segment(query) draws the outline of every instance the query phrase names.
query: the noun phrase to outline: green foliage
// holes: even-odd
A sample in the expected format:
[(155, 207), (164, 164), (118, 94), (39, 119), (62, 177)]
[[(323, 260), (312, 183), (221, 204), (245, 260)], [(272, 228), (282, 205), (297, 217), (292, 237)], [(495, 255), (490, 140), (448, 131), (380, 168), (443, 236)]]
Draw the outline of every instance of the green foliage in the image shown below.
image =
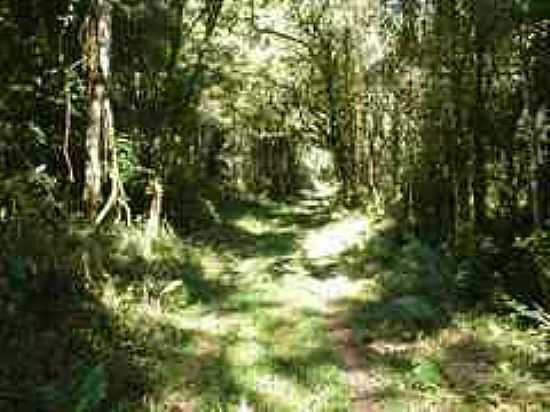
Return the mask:
[(33, 224), (41, 226), (50, 226), (55, 225), (56, 221), (64, 217), (63, 203), (58, 198), (56, 178), (44, 172), (45, 164), (33, 170), (25, 173), (11, 175), (4, 175), (0, 183), (0, 208), (1, 212), (0, 225), (4, 225), (3, 236), (10, 236), (14, 242), (18, 237), (16, 229), (17, 224)]
[(430, 390), (437, 389), (440, 387), (443, 378), (441, 369), (437, 362), (424, 358), (420, 358), (413, 361), (413, 367), (410, 373), (410, 383), (414, 386), (422, 390)]
[(106, 397), (106, 377), (104, 367), (100, 364), (88, 370), (81, 381), (79, 382), (75, 392), (75, 400), (73, 412), (91, 412), (97, 410), (101, 403)]
[(108, 410), (110, 412), (122, 412), (122, 406), (117, 406), (107, 407), (107, 376), (103, 364), (89, 367), (85, 366), (80, 367), (73, 382), (67, 386), (62, 386), (48, 385), (38, 388), (38, 393), (41, 404), (48, 410), (66, 410), (72, 412), (95, 412)]
[[(356, 300), (352, 300), (347, 309), (349, 318), (354, 328), (357, 345), (362, 351), (369, 376), (377, 376), (370, 393), (380, 401), (382, 409), (399, 410), (413, 406), (420, 409), (484, 410), (492, 408), (500, 410), (520, 408), (524, 404), (531, 404), (537, 409), (544, 410), (548, 402), (546, 376), (548, 351), (547, 314), (531, 300), (524, 304), (495, 292), (496, 286), (489, 287), (494, 299), (499, 295), (500, 305), (489, 307), (485, 304), (491, 299), (486, 297), (481, 305), (473, 299), (474, 289), (464, 288), (462, 275), (454, 276), (455, 271), (449, 260), (421, 241), (403, 235), (398, 243), (394, 232), (386, 230), (366, 244), (362, 254), (354, 253), (355, 259), (363, 259), (352, 266), (358, 278), (369, 264), (373, 273), (369, 278), (369, 285)], [(465, 275), (471, 280), (482, 275), (480, 264), (478, 271)], [(487, 314), (480, 311), (496, 309), (496, 313)], [(516, 257), (508, 252), (507, 259)], [(524, 262), (516, 267), (527, 267)], [(460, 288), (464, 293), (456, 293)]]
[(451, 259), (444, 256), (431, 246), (414, 237), (405, 235), (403, 239), (392, 239), (391, 233), (387, 235), (381, 234), (369, 240), (362, 252), (361, 262), (356, 270), (362, 270), (370, 265), (381, 267), (374, 278), (382, 285), (384, 295), (390, 298), (406, 296), (419, 296), (435, 302), (439, 301), (441, 296), (445, 296), (451, 304), (456, 295), (456, 290), (453, 290), (455, 278)]
[[(117, 136), (117, 145), (120, 177), (125, 184), (132, 183), (139, 178), (144, 179), (143, 174), (143, 168), (140, 164), (138, 156), (137, 144), (132, 140), (130, 136)], [(141, 181), (141, 185), (145, 186), (145, 182)]]
[(186, 232), (209, 227), (221, 223), (221, 219), (216, 209), (216, 204), (219, 197), (215, 188), (208, 187), (208, 183), (185, 178), (180, 176), (179, 181), (170, 185), (170, 189), (166, 194), (166, 201), (170, 203), (179, 205), (171, 209), (168, 214), (168, 220), (172, 224), (179, 230)]
[(550, 309), (550, 232), (546, 231), (539, 231), (526, 238), (518, 241), (518, 247), (528, 253), (529, 253), (534, 264), (535, 273), (533, 273), (539, 286), (539, 290), (542, 295), (540, 297), (544, 306)]
[(542, 20), (550, 18), (550, 5), (544, 0), (519, 0), (517, 2), (522, 12), (526, 14), (530, 18), (536, 20)]
[[(452, 283), (452, 276), (448, 262), (431, 247), (415, 238), (406, 242), (402, 247), (398, 255), (399, 257), (396, 268), (396, 278), (394, 281), (403, 281), (405, 286), (401, 285), (401, 292), (407, 291), (421, 293), (427, 296), (433, 296), (435, 293), (438, 296), (445, 295), (451, 298), (452, 291), (450, 287)], [(400, 272), (404, 273), (401, 275), (397, 274)]]
[(392, 339), (414, 340), (424, 332), (429, 333), (444, 324), (448, 321), (448, 316), (441, 308), (436, 305), (431, 303), (422, 296), (404, 296), (400, 298), (378, 302), (373, 302), (366, 305), (355, 314), (353, 320), (355, 326), (359, 331), (359, 341), (372, 340), (374, 337)]
[(7, 262), (8, 271), (7, 276), (9, 280), (9, 286), (14, 292), (19, 293), (23, 291), (27, 286), (26, 282), (27, 278), (26, 267), (24, 258), (20, 256), (11, 256)]

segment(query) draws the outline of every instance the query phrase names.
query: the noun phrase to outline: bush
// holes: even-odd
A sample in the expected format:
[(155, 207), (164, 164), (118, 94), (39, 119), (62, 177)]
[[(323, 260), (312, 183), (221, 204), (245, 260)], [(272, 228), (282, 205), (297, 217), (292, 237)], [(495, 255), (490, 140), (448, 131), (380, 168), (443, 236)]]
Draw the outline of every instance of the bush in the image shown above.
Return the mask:
[(522, 279), (523, 285), (530, 285), (530, 292), (536, 296), (531, 296), (542, 305), (545, 309), (550, 309), (550, 231), (536, 231), (530, 237), (516, 241), (515, 246), (522, 256), (524, 265), (515, 265), (512, 261), (508, 266), (508, 270), (514, 277)]

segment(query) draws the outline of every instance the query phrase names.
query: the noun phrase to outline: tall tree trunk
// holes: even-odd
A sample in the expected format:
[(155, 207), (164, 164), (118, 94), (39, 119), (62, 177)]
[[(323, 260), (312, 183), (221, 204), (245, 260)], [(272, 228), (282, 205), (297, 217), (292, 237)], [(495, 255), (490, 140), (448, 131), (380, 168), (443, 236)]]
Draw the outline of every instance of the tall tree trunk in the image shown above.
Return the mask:
[(476, 41), (476, 50), (475, 63), (476, 67), (475, 80), (475, 93), (476, 101), (474, 106), (473, 121), (473, 169), (473, 190), (474, 212), (474, 220), (477, 232), (481, 231), (485, 225), (486, 217), (486, 203), (487, 181), (485, 169), (486, 165), (485, 130), (484, 124), (485, 118), (485, 98), (483, 89), (485, 72), (484, 67), (484, 46), (480, 43), (483, 41), (479, 35)]
[(113, 143), (113, 117), (108, 90), (110, 75), (111, 21), (111, 5), (109, 0), (95, 0), (90, 14), (86, 19), (83, 55), (87, 70), (88, 110), (88, 122), (85, 147), (87, 156), (85, 166), (83, 200), (88, 218), (93, 219), (97, 217), (102, 200), (102, 187), (105, 171), (101, 160), (107, 158), (106, 152)]
[(535, 227), (540, 228), (542, 220), (541, 218), (540, 201), (540, 192), (538, 174), (538, 162), (540, 147), (537, 134), (535, 130), (531, 130), (531, 144), (530, 163), (531, 177), (530, 175), (531, 196), (532, 222)]
[(532, 110), (531, 116), (533, 124), (531, 133), (532, 137), (531, 142), (531, 184), (532, 214), (533, 224), (538, 228), (542, 227), (545, 216), (546, 209), (545, 205), (544, 174), (544, 153), (542, 148), (541, 141), (546, 133), (545, 130), (545, 117), (546, 111), (544, 106)]
[(356, 143), (355, 148), (354, 159), (357, 169), (355, 178), (358, 183), (362, 180), (361, 175), (361, 167), (364, 161), (365, 139), (366, 122), (365, 115), (365, 103), (364, 99), (365, 93), (365, 85), (361, 68), (357, 68), (355, 75), (355, 94), (354, 98), (355, 100), (354, 104), (355, 108), (355, 120), (354, 124), (355, 128), (354, 134)]
[(550, 162), (549, 151), (550, 125), (548, 114), (549, 110), (546, 105), (542, 105), (537, 111), (536, 120), (536, 128), (540, 144), (539, 171), (540, 169), (539, 177), (541, 181), (540, 190), (541, 188), (541, 206), (543, 217), (542, 223), (546, 226), (550, 217)]
[(101, 187), (102, 176), (101, 157), (100, 153), (101, 141), (101, 87), (95, 84), (89, 86), (92, 89), (88, 106), (88, 125), (86, 135), (86, 142), (85, 146), (86, 150), (85, 176), (83, 197), (86, 213), (90, 219), (94, 219), (96, 215), (102, 200)]
[(146, 235), (148, 239), (152, 239), (157, 238), (160, 232), (161, 223), (163, 190), (161, 181), (157, 178), (150, 180), (148, 188), (148, 192), (151, 196), (151, 200), (149, 210), (148, 220), (146, 226)]
[[(130, 217), (129, 208), (125, 201), (124, 190), (119, 176), (114, 129), (114, 117), (109, 94), (112, 33), (112, 6), (110, 0), (94, 0), (90, 15), (86, 18), (83, 56), (87, 69), (88, 91), (88, 126), (86, 134), (86, 153), (85, 176), (83, 198), (86, 212), (89, 218), (99, 224), (118, 202), (125, 210), (129, 221)], [(107, 201), (100, 210), (103, 184), (107, 177), (110, 181), (110, 193)]]

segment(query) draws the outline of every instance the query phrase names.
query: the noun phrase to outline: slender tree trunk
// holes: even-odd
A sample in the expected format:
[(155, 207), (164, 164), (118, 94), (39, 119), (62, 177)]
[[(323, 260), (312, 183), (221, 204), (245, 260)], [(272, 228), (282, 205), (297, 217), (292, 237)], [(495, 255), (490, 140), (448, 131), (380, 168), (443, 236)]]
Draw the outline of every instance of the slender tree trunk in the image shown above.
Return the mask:
[(95, 0), (85, 27), (85, 34), (83, 55), (87, 68), (88, 94), (88, 123), (85, 146), (87, 155), (85, 167), (85, 175), (83, 199), (88, 217), (94, 220), (97, 215), (102, 201), (102, 184), (104, 171), (102, 167), (102, 145), (111, 143), (112, 127), (112, 114), (108, 92), (108, 85), (110, 74), (111, 19), (111, 5), (109, 0)]
[(355, 120), (354, 124), (355, 128), (355, 141), (356, 141), (354, 157), (357, 170), (355, 172), (356, 176), (354, 177), (357, 183), (361, 182), (362, 178), (362, 166), (364, 158), (365, 142), (365, 132), (366, 128), (365, 121), (365, 110), (364, 103), (365, 88), (363, 76), (360, 68), (357, 68), (355, 83), (355, 100), (354, 104), (355, 108)]
[(382, 120), (380, 116), (380, 107), (374, 107), (372, 117), (373, 115), (373, 128), (372, 132), (369, 137), (368, 174), (368, 183), (369, 189), (373, 195), (377, 192), (377, 179), (378, 175), (377, 164), (377, 158), (376, 143), (378, 139), (382, 133)]
[(533, 125), (531, 132), (532, 137), (531, 142), (531, 184), (532, 218), (534, 226), (538, 228), (542, 228), (545, 213), (544, 198), (544, 190), (543, 173), (541, 173), (543, 169), (544, 157), (541, 142), (541, 138), (544, 134), (545, 112), (544, 106), (532, 110), (531, 114)]
[(101, 187), (102, 177), (101, 157), (100, 153), (101, 141), (101, 112), (103, 88), (95, 81), (91, 79), (90, 92), (88, 107), (88, 125), (86, 133), (86, 142), (85, 147), (87, 156), (85, 166), (85, 175), (83, 199), (87, 215), (90, 219), (94, 219), (100, 206), (102, 199)]
[(146, 227), (146, 235), (148, 239), (153, 239), (159, 236), (160, 231), (162, 210), (163, 190), (162, 185), (159, 178), (154, 178), (149, 184), (148, 191), (151, 196), (151, 199), (148, 219)]
[[(87, 216), (99, 224), (107, 214), (118, 201), (123, 191), (119, 176), (118, 170), (114, 132), (114, 118), (109, 93), (112, 32), (111, 24), (112, 14), (112, 6), (110, 0), (94, 0), (90, 14), (86, 19), (83, 56), (87, 70), (88, 94), (88, 122), (85, 147), (87, 156), (85, 166), (83, 199)], [(111, 187), (107, 203), (100, 209), (103, 198), (102, 191), (104, 179), (109, 178)]]
[(483, 88), (485, 71), (484, 68), (484, 48), (480, 41), (482, 41), (479, 37), (476, 41), (476, 57), (475, 61), (476, 67), (476, 79), (475, 92), (476, 102), (474, 106), (473, 121), (473, 167), (474, 169), (473, 182), (474, 220), (476, 227), (476, 231), (480, 231), (484, 227), (486, 219), (486, 203), (487, 182), (485, 168), (486, 163), (484, 115), (485, 108), (484, 101), (484, 92)]
[(538, 168), (537, 159), (539, 155), (539, 150), (538, 137), (533, 129), (531, 132), (531, 142), (530, 165), (531, 177), (530, 175), (531, 197), (531, 203), (532, 221), (534, 226), (538, 228), (541, 227), (541, 213), (540, 209), (539, 188), (539, 183), (537, 174)]
[(538, 109), (535, 121), (536, 121), (536, 128), (540, 146), (539, 167), (539, 173), (541, 197), (542, 223), (543, 225), (547, 225), (550, 217), (550, 164), (549, 152), (550, 124), (548, 118), (548, 112), (549, 110), (546, 105), (543, 105)]

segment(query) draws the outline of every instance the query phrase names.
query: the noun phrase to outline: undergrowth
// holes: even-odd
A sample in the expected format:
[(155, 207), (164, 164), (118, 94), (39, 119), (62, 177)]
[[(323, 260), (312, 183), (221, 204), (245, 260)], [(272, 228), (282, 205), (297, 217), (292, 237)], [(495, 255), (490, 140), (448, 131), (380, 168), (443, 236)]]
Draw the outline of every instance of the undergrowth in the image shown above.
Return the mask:
[[(354, 325), (355, 337), (368, 366), (368, 372), (374, 382), (370, 392), (373, 400), (383, 410), (410, 410), (413, 406), (419, 410), (484, 410), (515, 411), (525, 410), (542, 411), (550, 408), (550, 358), (548, 316), (542, 307), (527, 307), (503, 288), (498, 288), (489, 296), (476, 294), (470, 288), (477, 283), (470, 280), (477, 274), (465, 271), (484, 266), (457, 264), (456, 260), (412, 237), (385, 234), (383, 230), (378, 230), (365, 246), (350, 253), (347, 260), (350, 272), (356, 277), (370, 277), (372, 281), (369, 292), (343, 304), (350, 323)], [(472, 301), (472, 296), (483, 296), (484, 300)]]
[(1, 340), (8, 344), (2, 355), (2, 373), (0, 377), (0, 409), (8, 412), (23, 411), (66, 412), (237, 411), (248, 405), (258, 410), (287, 411), (348, 411), (349, 399), (341, 370), (324, 334), (322, 316), (303, 312), (300, 307), (288, 308), (286, 299), (297, 287), (286, 274), (301, 271), (295, 246), (297, 229), (292, 220), (295, 209), (272, 202), (253, 204), (232, 202), (217, 223), (184, 236), (167, 226), (156, 240), (147, 238), (140, 223), (130, 227), (113, 225), (107, 230), (94, 230), (76, 221), (53, 227), (44, 223), (37, 237), (31, 237), (33, 226), (29, 223), (9, 252), (10, 258), (0, 290), (3, 304)]
[[(363, 233), (352, 226), (362, 222), (355, 217), (334, 224), (335, 213), (329, 204), (316, 199), (293, 206), (270, 202), (229, 202), (216, 210), (217, 217), (200, 230), (182, 232), (167, 226), (155, 240), (147, 237), (141, 224), (96, 230), (78, 221), (51, 224), (36, 214), (16, 223), (4, 222), (5, 257), (0, 258), (0, 339), (5, 345), (0, 357), (0, 407), (2, 411), (86, 412), (235, 411), (239, 410), (345, 412), (352, 408), (343, 365), (326, 334), (326, 296), (341, 293), (340, 303), (346, 323), (353, 326), (355, 342), (367, 363), (369, 399), (383, 410), (429, 409), (434, 410), (543, 410), (550, 407), (548, 318), (542, 307), (526, 306), (501, 288), (482, 302), (472, 301), (470, 291), (479, 265), (457, 263), (453, 258), (413, 237), (404, 236), (381, 225)], [(314, 233), (344, 243), (348, 249), (354, 245), (345, 238), (352, 230), (365, 241), (339, 255), (311, 258), (302, 249)], [(539, 256), (535, 266), (545, 275), (544, 236), (516, 246)], [(353, 285), (368, 285), (362, 293), (352, 294)]]

